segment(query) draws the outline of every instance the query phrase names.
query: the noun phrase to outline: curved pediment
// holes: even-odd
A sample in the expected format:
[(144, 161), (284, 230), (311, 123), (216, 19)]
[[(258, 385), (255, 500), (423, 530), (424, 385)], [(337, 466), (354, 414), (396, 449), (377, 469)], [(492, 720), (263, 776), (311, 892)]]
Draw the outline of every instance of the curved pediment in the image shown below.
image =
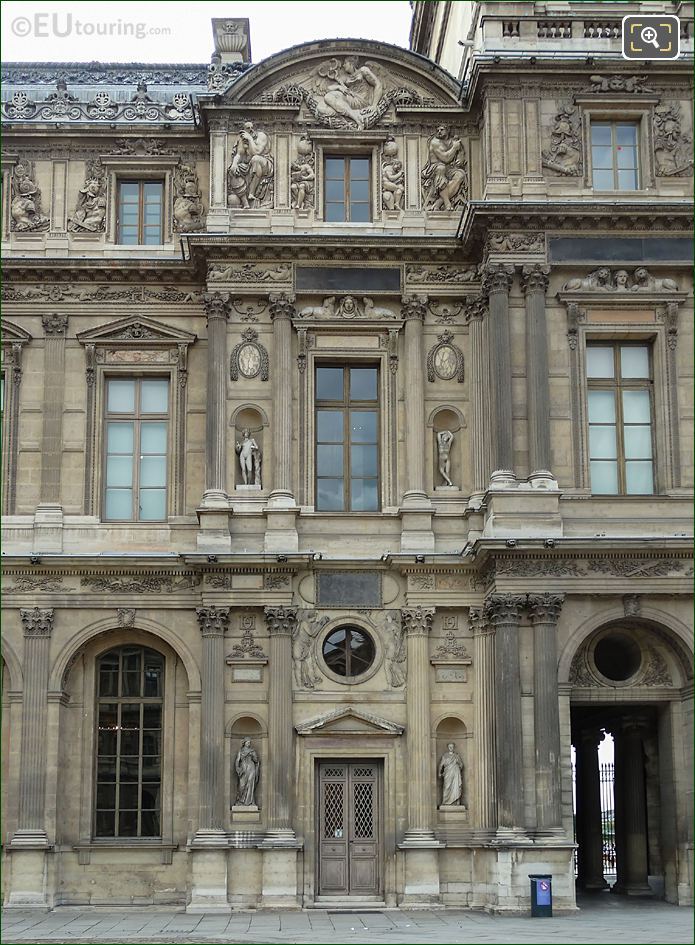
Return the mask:
[(341, 39), (328, 42), (312, 42), (291, 48), (267, 59), (250, 69), (223, 94), (222, 103), (232, 105), (276, 105), (304, 110), (308, 119), (329, 128), (362, 130), (375, 126), (391, 109), (408, 108), (445, 109), (460, 108), (458, 83), (449, 74), (426, 58), (397, 47), (373, 41)]

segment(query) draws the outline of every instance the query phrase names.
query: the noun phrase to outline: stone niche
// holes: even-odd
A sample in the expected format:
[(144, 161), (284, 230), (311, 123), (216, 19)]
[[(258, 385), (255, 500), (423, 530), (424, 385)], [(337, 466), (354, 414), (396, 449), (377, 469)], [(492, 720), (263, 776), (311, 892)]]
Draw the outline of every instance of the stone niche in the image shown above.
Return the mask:
[[(454, 821), (459, 822), (468, 820), (470, 782), (470, 775), (467, 746), (469, 737), (464, 722), (456, 716), (448, 716), (440, 721), (436, 729), (436, 734), (437, 806), (439, 819), (447, 822)], [(454, 743), (456, 753), (460, 756), (463, 763), (462, 775), (462, 793), (459, 804), (443, 804), (443, 779), (439, 777), (439, 768), (441, 759), (447, 752), (449, 743)]]
[[(230, 743), (230, 805), (233, 825), (259, 823), (263, 807), (264, 771), (267, 760), (266, 744), (267, 740), (263, 727), (257, 719), (249, 715), (238, 717), (228, 728), (227, 733)], [(235, 758), (245, 739), (250, 739), (251, 747), (256, 751), (259, 762), (259, 775), (255, 790), (255, 805), (237, 805), (238, 779), (235, 768)]]
[[(462, 432), (465, 426), (463, 418), (459, 411), (451, 406), (445, 406), (436, 409), (430, 416), (429, 426), (432, 430), (430, 451), (431, 449), (432, 477), (434, 491), (439, 494), (457, 494), (461, 492), (463, 475), (463, 455)], [(440, 434), (448, 433), (453, 436), (448, 445), (449, 453), (449, 462), (448, 475), (452, 484), (447, 483), (444, 476), (440, 470), (440, 450), (446, 446), (446, 438), (440, 445)]]
[[(233, 460), (234, 473), (233, 478), (235, 492), (242, 495), (247, 494), (253, 495), (261, 492), (265, 489), (264, 478), (266, 469), (264, 448), (266, 439), (265, 432), (268, 426), (268, 422), (265, 412), (258, 406), (247, 404), (236, 409), (231, 420), (232, 436), (235, 453)], [(246, 483), (242, 469), (242, 457), (245, 461)], [(245, 442), (255, 441), (257, 449), (252, 445), (244, 447)], [(244, 437), (248, 430), (248, 438)]]

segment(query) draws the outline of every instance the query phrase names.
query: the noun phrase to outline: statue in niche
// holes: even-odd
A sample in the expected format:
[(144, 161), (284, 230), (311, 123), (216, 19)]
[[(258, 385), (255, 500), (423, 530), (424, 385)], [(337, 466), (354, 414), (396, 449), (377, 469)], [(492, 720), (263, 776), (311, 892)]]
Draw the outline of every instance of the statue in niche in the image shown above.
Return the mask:
[(406, 646), (402, 623), (390, 612), (384, 619), (385, 647), (385, 671), (389, 684), (395, 688), (403, 687), (406, 680)]
[(321, 679), (314, 653), (314, 642), (318, 634), (328, 621), (329, 616), (320, 616), (316, 613), (311, 611), (302, 611), (300, 616), (292, 632), (292, 651), (294, 680), (297, 688), (303, 688), (314, 689)]
[(466, 195), (466, 163), (463, 142), (458, 138), (453, 138), (447, 126), (441, 125), (428, 141), (428, 161), (422, 172), (423, 205), (425, 210), (451, 210), (463, 205)]
[(203, 206), (201, 194), (199, 190), (197, 176), (193, 168), (188, 165), (181, 165), (176, 171), (174, 178), (174, 189), (175, 197), (173, 207), (174, 229), (181, 232), (193, 232), (203, 229)]
[(105, 228), (106, 202), (106, 186), (105, 177), (89, 176), (80, 190), (74, 216), (68, 219), (68, 229), (72, 232), (102, 232)]
[(451, 449), (454, 438), (454, 433), (448, 430), (443, 430), (436, 433), (438, 456), (438, 471), (448, 486), (454, 486), (450, 476), (451, 468)]
[(290, 169), (290, 183), (291, 205), (292, 209), (307, 209), (313, 207), (315, 172), (314, 168), (315, 162), (315, 157), (311, 140), (303, 134), (297, 146), (299, 157), (292, 162)]
[(462, 803), (462, 789), (463, 785), (462, 778), (463, 762), (461, 757), (455, 749), (455, 742), (447, 744), (447, 750), (441, 757), (438, 768), (438, 775), (442, 780), (442, 807), (461, 805), (463, 810), (465, 807)]
[(259, 777), (260, 765), (257, 753), (251, 746), (250, 738), (244, 738), (235, 759), (235, 769), (238, 779), (236, 799), (236, 806), (256, 807), (255, 792)]
[(228, 171), (228, 205), (233, 208), (247, 209), (270, 205), (272, 201), (272, 186), (274, 170), (274, 164), (270, 149), (270, 139), (263, 131), (255, 130), (253, 122), (245, 122), (232, 151), (232, 161)]
[(244, 485), (254, 485), (262, 488), (261, 474), (262, 462), (262, 453), (256, 440), (252, 437), (249, 429), (245, 428), (242, 433), (242, 441), (236, 443), (236, 451), (239, 457), (240, 468)]
[(403, 210), (403, 198), (405, 190), (404, 181), (404, 172), (402, 162), (397, 159), (398, 151), (398, 146), (394, 138), (390, 135), (383, 147), (382, 176), (382, 202), (385, 210)]

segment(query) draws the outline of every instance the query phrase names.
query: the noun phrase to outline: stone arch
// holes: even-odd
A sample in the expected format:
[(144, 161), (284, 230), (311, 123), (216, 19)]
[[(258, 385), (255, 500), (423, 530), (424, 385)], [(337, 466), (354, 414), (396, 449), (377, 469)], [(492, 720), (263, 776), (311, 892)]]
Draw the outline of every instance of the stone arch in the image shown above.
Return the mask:
[(615, 606), (590, 617), (574, 630), (563, 647), (558, 663), (558, 679), (560, 684), (568, 684), (571, 665), (575, 655), (588, 638), (596, 631), (605, 626), (622, 622), (631, 619), (643, 625), (651, 625), (665, 634), (667, 645), (670, 639), (676, 641), (670, 646), (684, 675), (693, 674), (683, 657), (682, 650), (692, 662), (693, 648), (688, 627), (680, 619), (653, 606), (641, 605), (639, 617), (626, 618), (624, 608)]
[(255, 411), (259, 418), (264, 428), (269, 426), (269, 421), (268, 416), (265, 410), (257, 404), (248, 402), (240, 404), (233, 411), (230, 418), (230, 427), (234, 428), (237, 424), (237, 420), (244, 411)]
[(430, 428), (434, 428), (436, 418), (442, 411), (450, 411), (457, 419), (459, 425), (458, 429), (464, 429), (467, 425), (464, 415), (460, 409), (454, 405), (446, 403), (448, 404), (440, 404), (433, 408), (430, 413), (427, 420), (427, 426)]
[(9, 641), (3, 638), (0, 653), (8, 671), (10, 682), (10, 689), (13, 691), (22, 691), (23, 687), (23, 673), (21, 663)]
[[(94, 622), (81, 630), (68, 641), (55, 659), (49, 677), (49, 690), (58, 691), (62, 689), (67, 675), (75, 660), (84, 646), (99, 635), (114, 630), (126, 630), (119, 625), (115, 616), (110, 616)], [(193, 654), (181, 638), (168, 628), (148, 618), (137, 617), (134, 629), (143, 631), (161, 639), (179, 656), (187, 673), (190, 692), (200, 691), (201, 687), (200, 671)]]
[[(255, 736), (260, 737), (265, 737), (267, 733), (267, 726), (259, 715), (249, 710), (245, 710), (238, 713), (230, 719), (226, 727), (226, 735), (233, 738), (246, 736), (251, 737)], [(251, 728), (255, 725), (255, 730)]]

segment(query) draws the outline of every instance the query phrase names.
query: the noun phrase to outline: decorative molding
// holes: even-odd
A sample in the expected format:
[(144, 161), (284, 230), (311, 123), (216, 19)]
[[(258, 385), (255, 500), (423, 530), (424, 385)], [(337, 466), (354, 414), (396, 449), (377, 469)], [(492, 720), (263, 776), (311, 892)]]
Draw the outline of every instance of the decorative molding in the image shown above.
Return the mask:
[(151, 318), (135, 315), (106, 323), (77, 333), (77, 340), (82, 344), (92, 344), (98, 346), (114, 346), (163, 347), (193, 344), (196, 339), (195, 334)]
[(287, 263), (266, 264), (249, 262), (240, 265), (217, 263), (210, 265), (208, 269), (208, 282), (215, 282), (235, 284), (243, 284), (292, 283), (292, 266)]
[(212, 318), (220, 318), (226, 321), (229, 316), (230, 295), (227, 293), (216, 292), (206, 292), (203, 296), (206, 317), (208, 321)]
[(438, 299), (430, 299), (428, 305), (431, 313), (440, 325), (451, 325), (464, 311), (466, 307), (466, 300), (452, 300), (443, 302)]
[(20, 609), (20, 616), (25, 637), (36, 637), (49, 638), (52, 633), (54, 617), (54, 609), (42, 609), (35, 607), (29, 610)]
[(143, 82), (153, 86), (167, 86), (174, 85), (197, 86), (204, 90), (207, 82), (208, 64), (183, 64), (113, 63), (82, 63), (6, 62), (2, 68), (2, 83), (7, 86), (16, 85), (46, 85), (63, 80), (70, 85), (136, 85)]
[(241, 322), (258, 322), (260, 316), (265, 312), (268, 307), (268, 301), (264, 299), (252, 300), (240, 297), (232, 298), (230, 302), (232, 313), (238, 315)]
[(126, 629), (130, 629), (135, 626), (136, 612), (135, 608), (117, 608), (117, 619), (119, 627)]
[(626, 617), (639, 617), (641, 610), (641, 596), (638, 594), (623, 595), (623, 604), (624, 612)]
[(256, 643), (254, 634), (255, 630), (255, 616), (242, 614), (240, 617), (240, 626), (242, 633), (241, 642), (234, 645), (231, 652), (225, 661), (229, 664), (234, 661), (250, 659), (256, 661), (260, 661), (267, 662), (267, 657), (262, 648)]
[(158, 288), (147, 286), (82, 285), (78, 283), (68, 284), (49, 284), (25, 286), (14, 283), (4, 283), (2, 287), (2, 301), (27, 302), (45, 301), (55, 303), (98, 303), (108, 301), (114, 301), (134, 303), (147, 302), (163, 302), (170, 303), (202, 301), (202, 293), (195, 290), (180, 290), (174, 287), (162, 286)]
[(176, 167), (173, 177), (173, 231), (185, 233), (205, 230), (205, 212), (196, 171), (191, 165), (183, 163)]
[(349, 720), (355, 723), (353, 731), (343, 727), (330, 732), (334, 735), (364, 734), (401, 735), (405, 732), (405, 727), (396, 723), (382, 718), (352, 706), (348, 705), (336, 709), (320, 716), (299, 723), (294, 727), (299, 735), (322, 734), (322, 730), (327, 729), (331, 723), (341, 720)]
[(295, 299), (293, 295), (279, 294), (276, 295), (272, 294), (269, 297), (269, 302), (270, 316), (273, 321), (283, 318), (291, 319), (295, 317), (297, 313), (294, 304)]
[(673, 679), (665, 661), (659, 652), (653, 646), (646, 646), (647, 655), (644, 675), (639, 682), (640, 685), (647, 686), (673, 686)]
[(87, 100), (82, 100), (68, 91), (63, 78), (57, 81), (55, 91), (50, 93), (41, 101), (34, 101), (26, 91), (15, 90), (8, 101), (2, 104), (2, 116), (13, 122), (31, 121), (36, 122), (44, 121), (53, 123), (68, 122), (151, 122), (175, 122), (181, 124), (194, 122), (193, 102), (189, 92), (181, 90), (174, 92), (168, 102), (155, 101), (148, 93), (148, 86), (143, 80), (139, 81), (135, 92), (128, 103), (114, 101), (110, 91), (100, 90)]
[(457, 638), (454, 629), (450, 628), (445, 635), (445, 643), (439, 645), (430, 661), (435, 661), (442, 660), (463, 662), (470, 665), (472, 661), (465, 646)]
[(146, 593), (159, 594), (193, 590), (199, 586), (201, 582), (200, 575), (194, 574), (175, 575), (159, 574), (144, 574), (146, 575), (114, 577), (91, 575), (83, 576), (80, 581), (80, 586), (93, 592), (110, 594), (119, 593), (123, 594)]
[(426, 316), (428, 299), (425, 295), (402, 296), (401, 315), (402, 319), (406, 321), (413, 319), (423, 322)]
[(337, 319), (343, 321), (389, 318), (394, 319), (398, 316), (388, 308), (375, 306), (373, 299), (365, 296), (360, 298), (350, 295), (346, 295), (342, 297), (334, 296), (325, 298), (320, 306), (308, 306), (298, 312), (296, 317), (301, 319), (312, 318), (331, 320)]
[(244, 379), (251, 379), (259, 377), (261, 381), (269, 381), (269, 357), (267, 349), (258, 342), (258, 332), (251, 328), (247, 328), (242, 333), (242, 341), (235, 346), (230, 357), (230, 381), (238, 381), (240, 376)]
[(647, 75), (632, 75), (614, 74), (609, 76), (603, 75), (593, 75), (589, 77), (590, 85), (584, 88), (583, 92), (602, 93), (652, 93), (656, 90), (646, 85)]
[(446, 329), (442, 334), (437, 336), (439, 342), (431, 348), (427, 355), (426, 361), (427, 369), (427, 377), (429, 382), (434, 382), (437, 378), (444, 381), (456, 379), (458, 383), (464, 383), (464, 358), (461, 349), (453, 343), (454, 335)]
[(600, 267), (584, 277), (576, 277), (568, 281), (563, 287), (562, 292), (592, 292), (621, 293), (628, 292), (632, 293), (641, 292), (679, 292), (679, 286), (675, 281), (669, 278), (657, 278), (652, 276), (644, 266), (635, 269), (632, 275), (625, 269), (618, 269), (614, 271), (607, 267)]
[(586, 311), (580, 308), (578, 303), (569, 301), (567, 305), (568, 328), (567, 333), (568, 344), (571, 350), (576, 350), (578, 342), (578, 330), (580, 322), (586, 321)]
[(8, 585), (3, 588), (3, 593), (35, 593), (39, 592), (48, 593), (63, 593), (72, 591), (72, 587), (63, 587), (63, 576), (58, 576), (42, 574), (15, 574), (11, 575), (7, 575), (8, 580), (14, 581), (14, 585)]
[(436, 284), (441, 285), (459, 285), (480, 281), (480, 272), (478, 266), (469, 266), (465, 267), (444, 265), (418, 265), (406, 265), (405, 272), (405, 283), (420, 285)]

